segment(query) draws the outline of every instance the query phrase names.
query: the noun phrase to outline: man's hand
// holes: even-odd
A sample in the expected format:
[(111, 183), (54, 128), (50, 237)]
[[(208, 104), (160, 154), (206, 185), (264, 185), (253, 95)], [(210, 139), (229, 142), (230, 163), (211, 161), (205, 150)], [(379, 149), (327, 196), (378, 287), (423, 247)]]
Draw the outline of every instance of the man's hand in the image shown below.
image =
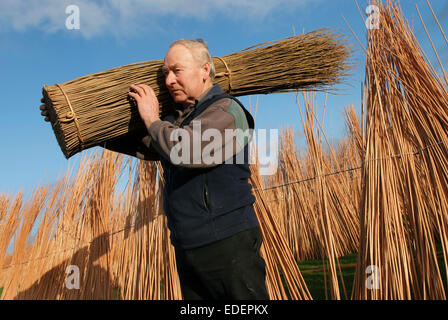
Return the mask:
[[(44, 104), (40, 106), (41, 114), (41, 115), (46, 117), (43, 119), (47, 122), (50, 122), (48, 111), (45, 104)], [(44, 98), (42, 98), (41, 101), (43, 103), (45, 102)]]
[(129, 92), (129, 97), (134, 98), (137, 104), (140, 116), (145, 124), (145, 125), (148, 130), (150, 126), (155, 120), (160, 120), (159, 115), (159, 103), (157, 98), (152, 88), (147, 85), (142, 84), (138, 85), (131, 85), (131, 92)]

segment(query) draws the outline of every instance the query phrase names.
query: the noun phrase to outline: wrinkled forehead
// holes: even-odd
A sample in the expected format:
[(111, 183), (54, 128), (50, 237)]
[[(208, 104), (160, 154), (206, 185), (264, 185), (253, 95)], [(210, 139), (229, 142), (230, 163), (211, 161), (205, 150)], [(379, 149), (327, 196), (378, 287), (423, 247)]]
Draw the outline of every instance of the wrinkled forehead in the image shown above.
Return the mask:
[(176, 65), (180, 65), (185, 67), (190, 66), (197, 66), (197, 59), (195, 59), (193, 50), (191, 50), (180, 44), (177, 44), (169, 49), (165, 56), (164, 61), (164, 67), (170, 68)]

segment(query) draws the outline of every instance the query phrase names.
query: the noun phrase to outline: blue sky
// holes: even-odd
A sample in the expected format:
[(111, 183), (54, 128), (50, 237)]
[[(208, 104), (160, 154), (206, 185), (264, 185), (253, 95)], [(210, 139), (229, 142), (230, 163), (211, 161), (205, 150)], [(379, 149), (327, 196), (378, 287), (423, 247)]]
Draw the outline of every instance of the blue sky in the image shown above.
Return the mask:
[[(28, 193), (36, 186), (53, 182), (70, 167), (76, 167), (81, 155), (76, 155), (68, 160), (63, 156), (49, 123), (43, 121), (39, 109), (42, 86), (64, 82), (77, 77), (140, 61), (162, 59), (170, 42), (180, 38), (194, 39), (202, 38), (208, 42), (212, 56), (222, 56), (262, 42), (283, 38), (297, 32), (307, 32), (322, 28), (330, 28), (347, 37), (348, 42), (353, 44), (355, 50), (352, 60), (357, 66), (346, 80), (346, 84), (337, 86), (341, 90), (338, 95), (328, 95), (325, 128), (326, 136), (336, 139), (344, 138), (345, 130), (343, 109), (352, 103), (359, 112), (361, 100), (360, 87), (364, 77), (364, 54), (343, 19), (343, 15), (359, 38), (365, 43), (365, 26), (355, 2), (351, 0), (291, 0), (269, 1), (229, 0), (211, 1), (139, 0), (83, 1), (69, 0), (0, 0), (0, 151), (0, 192), (12, 195), (21, 190)], [(298, 144), (302, 141), (300, 119), (294, 94), (259, 95), (256, 128), (280, 128), (289, 126), (295, 129)], [(448, 46), (442, 39), (425, 0), (401, 0), (405, 16), (413, 23), (416, 36), (427, 52), (430, 60), (437, 65), (414, 6), (418, 5), (444, 65), (448, 64)], [(64, 11), (68, 5), (78, 5), (80, 12), (80, 30), (70, 30), (66, 28), (65, 21), (69, 15)], [(448, 6), (446, 1), (434, 0), (431, 3), (444, 28), (448, 33)], [(365, 1), (359, 0), (359, 6), (363, 12), (367, 5)], [(242, 97), (242, 101), (249, 109), (249, 97)], [(324, 96), (318, 94), (318, 106), (323, 104)], [(253, 95), (250, 99), (253, 108), (257, 97)]]

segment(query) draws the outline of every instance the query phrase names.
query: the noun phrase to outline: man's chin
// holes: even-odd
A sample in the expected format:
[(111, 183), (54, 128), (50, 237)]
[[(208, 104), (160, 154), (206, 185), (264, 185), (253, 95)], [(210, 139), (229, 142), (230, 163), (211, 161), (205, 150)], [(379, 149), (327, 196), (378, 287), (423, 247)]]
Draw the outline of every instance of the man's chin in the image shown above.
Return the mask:
[(186, 100), (186, 97), (182, 95), (176, 95), (172, 96), (173, 99), (176, 104), (184, 104)]

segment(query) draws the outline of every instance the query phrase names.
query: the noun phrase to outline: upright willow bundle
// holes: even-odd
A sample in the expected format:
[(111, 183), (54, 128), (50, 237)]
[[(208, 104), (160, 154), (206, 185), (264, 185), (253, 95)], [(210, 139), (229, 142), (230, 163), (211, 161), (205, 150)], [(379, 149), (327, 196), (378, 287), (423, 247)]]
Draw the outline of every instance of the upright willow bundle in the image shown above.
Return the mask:
[[(316, 118), (316, 109), (317, 103), (315, 94), (304, 94), (304, 105), (299, 107), (308, 148), (307, 152), (300, 156), (297, 154), (300, 150), (294, 145), (292, 129), (285, 130), (280, 136), (280, 148), (278, 158), (278, 170), (265, 181), (266, 189), (261, 193), (257, 190), (257, 202), (265, 204), (270, 217), (280, 229), (290, 249), (285, 249), (285, 255), (290, 250), (297, 261), (322, 258), (325, 272), (325, 284), (329, 289), (327, 297), (333, 299), (347, 298), (344, 281), (337, 281), (341, 272), (338, 261), (338, 257), (354, 252), (358, 249), (359, 237), (358, 198), (360, 187), (359, 170), (352, 172), (349, 168), (358, 168), (360, 163), (358, 146), (355, 141), (357, 120), (353, 110), (350, 119), (352, 135), (335, 149), (326, 141), (328, 148), (324, 148), (321, 139), (325, 135), (322, 129), (322, 123)], [(268, 276), (276, 275), (273, 271)], [(277, 240), (273, 243), (281, 243)]]
[[(159, 163), (128, 158), (125, 162), (122, 155), (105, 150), (101, 153), (85, 153), (91, 156), (80, 163), (78, 170), (70, 177), (66, 175), (51, 187), (40, 188), (28, 202), (19, 194), (13, 198), (0, 198), (0, 209), (5, 211), (0, 222), (0, 288), (4, 288), (1, 299), (182, 299), (174, 254), (161, 205), (163, 177)], [(359, 179), (351, 180), (349, 173), (331, 174), (329, 170), (342, 169), (359, 163), (357, 158), (349, 158), (359, 150), (352, 141), (351, 147), (333, 150), (327, 155), (317, 137), (319, 132), (313, 124), (314, 100), (307, 99), (304, 107), (306, 116), (305, 128), (311, 149), (303, 160), (297, 157), (292, 131), (280, 136), (279, 168), (269, 188), (265, 189), (263, 178), (259, 174), (257, 161), (251, 168), (254, 191), (256, 198), (255, 208), (262, 230), (264, 243), (261, 251), (267, 266), (267, 287), (271, 299), (312, 299), (296, 262), (300, 260), (321, 258), (329, 262), (326, 285), (331, 288), (331, 298), (342, 298), (342, 293), (336, 293), (341, 284), (336, 278), (338, 271), (337, 257), (354, 252), (359, 229), (353, 206), (357, 201), (358, 186), (352, 187), (349, 182), (359, 184)], [(68, 266), (78, 266), (80, 273), (80, 288), (76, 290), (68, 289), (66, 283), (68, 275), (66, 271)], [(12, 254), (4, 254), (12, 238), (17, 239)], [(352, 131), (357, 131), (356, 116), (352, 113)], [(32, 237), (36, 218), (40, 221)], [(282, 186), (286, 178), (288, 182), (303, 181)], [(29, 244), (24, 240), (34, 238)]]
[[(254, 193), (256, 197), (255, 205), (254, 205), (263, 238), (263, 245), (261, 249), (261, 253), (266, 263), (266, 285), (270, 298), (274, 300), (285, 300), (289, 297), (294, 300), (311, 300), (312, 298), (300, 271), (291, 249), (287, 242), (283, 232), (275, 218), (276, 214), (272, 212), (267, 203), (267, 194), (263, 189), (261, 178), (258, 172), (258, 164), (251, 165), (252, 176), (250, 181), (254, 188)], [(284, 283), (280, 274), (280, 270), (283, 275)]]
[(366, 72), (367, 95), (366, 100), (366, 137), (361, 208), (361, 241), (353, 293), (353, 299), (446, 299), (436, 247), (438, 241), (441, 245), (445, 270), (447, 266), (448, 242), (448, 145), (448, 100), (447, 83), (443, 83), (425, 59), (421, 49), (402, 13), (398, 2), (387, 1), (386, 5), (373, 1), (380, 8), (380, 28), (369, 32), (368, 37)]
[[(319, 248), (321, 252), (321, 257), (326, 259), (328, 263), (328, 274), (330, 294), (331, 299), (341, 299), (341, 295), (338, 278), (338, 267), (341, 274), (338, 257), (354, 251), (359, 238), (359, 226), (356, 209), (343, 190), (350, 190), (350, 186), (343, 174), (332, 174), (332, 170), (339, 170), (341, 159), (339, 160), (329, 142), (316, 115), (316, 98), (312, 99), (304, 93), (304, 107), (299, 109), (308, 146), (310, 162), (313, 164), (312, 168), (313, 180), (310, 184), (315, 198), (315, 205), (311, 210), (317, 235), (319, 240)], [(323, 136), (330, 150), (328, 155), (324, 154), (322, 143)], [(347, 298), (344, 282), (341, 281), (343, 292)]]
[[(174, 251), (171, 247), (163, 214), (158, 212), (159, 188), (154, 188), (157, 170), (155, 163), (139, 161), (133, 170), (131, 161), (123, 162), (124, 156), (103, 149), (102, 153), (93, 153), (82, 161), (76, 173), (71, 178), (67, 174), (51, 188), (45, 187), (39, 188), (30, 200), (25, 202), (20, 193), (7, 210), (4, 222), (0, 227), (0, 288), (3, 288), (1, 299), (111, 299), (115, 298), (132, 299), (182, 299), (175, 268)], [(79, 271), (79, 288), (73, 289), (67, 285), (69, 267), (77, 267)], [(124, 192), (119, 194), (116, 189), (119, 185), (118, 177), (127, 171), (129, 180)], [(8, 255), (2, 254), (14, 236), (14, 245), (12, 253)], [(38, 215), (40, 220), (34, 233), (34, 241), (27, 243), (32, 233)]]
[[(169, 94), (164, 85), (164, 77), (161, 71), (163, 60), (153, 60), (119, 67), (77, 78), (67, 82), (43, 87), (43, 94), (53, 129), (62, 151), (67, 158), (83, 150), (131, 132), (138, 133), (144, 128), (136, 107), (130, 104), (128, 96), (130, 84), (147, 84), (153, 88), (160, 102), (162, 116), (174, 111)], [(347, 62), (350, 52), (343, 38), (326, 30), (320, 30), (309, 33), (264, 43), (221, 57), (213, 57), (216, 68), (216, 80), (226, 92), (235, 96), (288, 91), (313, 87), (319, 89), (341, 82), (350, 66)]]
[[(5, 249), (13, 236), (18, 238), (9, 259), (0, 255), (0, 285), (3, 289), (2, 299), (166, 299), (182, 299), (173, 248), (170, 242), (165, 217), (160, 206), (163, 182), (157, 164), (138, 160), (133, 170), (130, 161), (123, 165), (123, 156), (103, 149), (102, 154), (95, 153), (80, 164), (78, 171), (72, 178), (65, 176), (51, 188), (43, 187), (38, 189), (32, 199), (24, 204), (20, 194), (9, 208), (6, 216), (4, 228), (0, 230), (0, 249)], [(274, 213), (269, 210), (256, 166), (251, 168), (253, 172), (251, 181), (256, 189), (256, 211), (262, 226), (264, 241), (262, 252), (267, 262), (267, 285), (271, 299), (311, 299), (296, 262), (280, 230), (273, 219)], [(67, 286), (68, 275), (67, 268), (75, 266), (79, 269), (79, 286), (75, 291)], [(118, 183), (117, 177), (129, 169), (129, 181), (123, 194), (115, 193)], [(35, 236), (35, 240), (27, 244), (37, 216), (41, 217)]]

